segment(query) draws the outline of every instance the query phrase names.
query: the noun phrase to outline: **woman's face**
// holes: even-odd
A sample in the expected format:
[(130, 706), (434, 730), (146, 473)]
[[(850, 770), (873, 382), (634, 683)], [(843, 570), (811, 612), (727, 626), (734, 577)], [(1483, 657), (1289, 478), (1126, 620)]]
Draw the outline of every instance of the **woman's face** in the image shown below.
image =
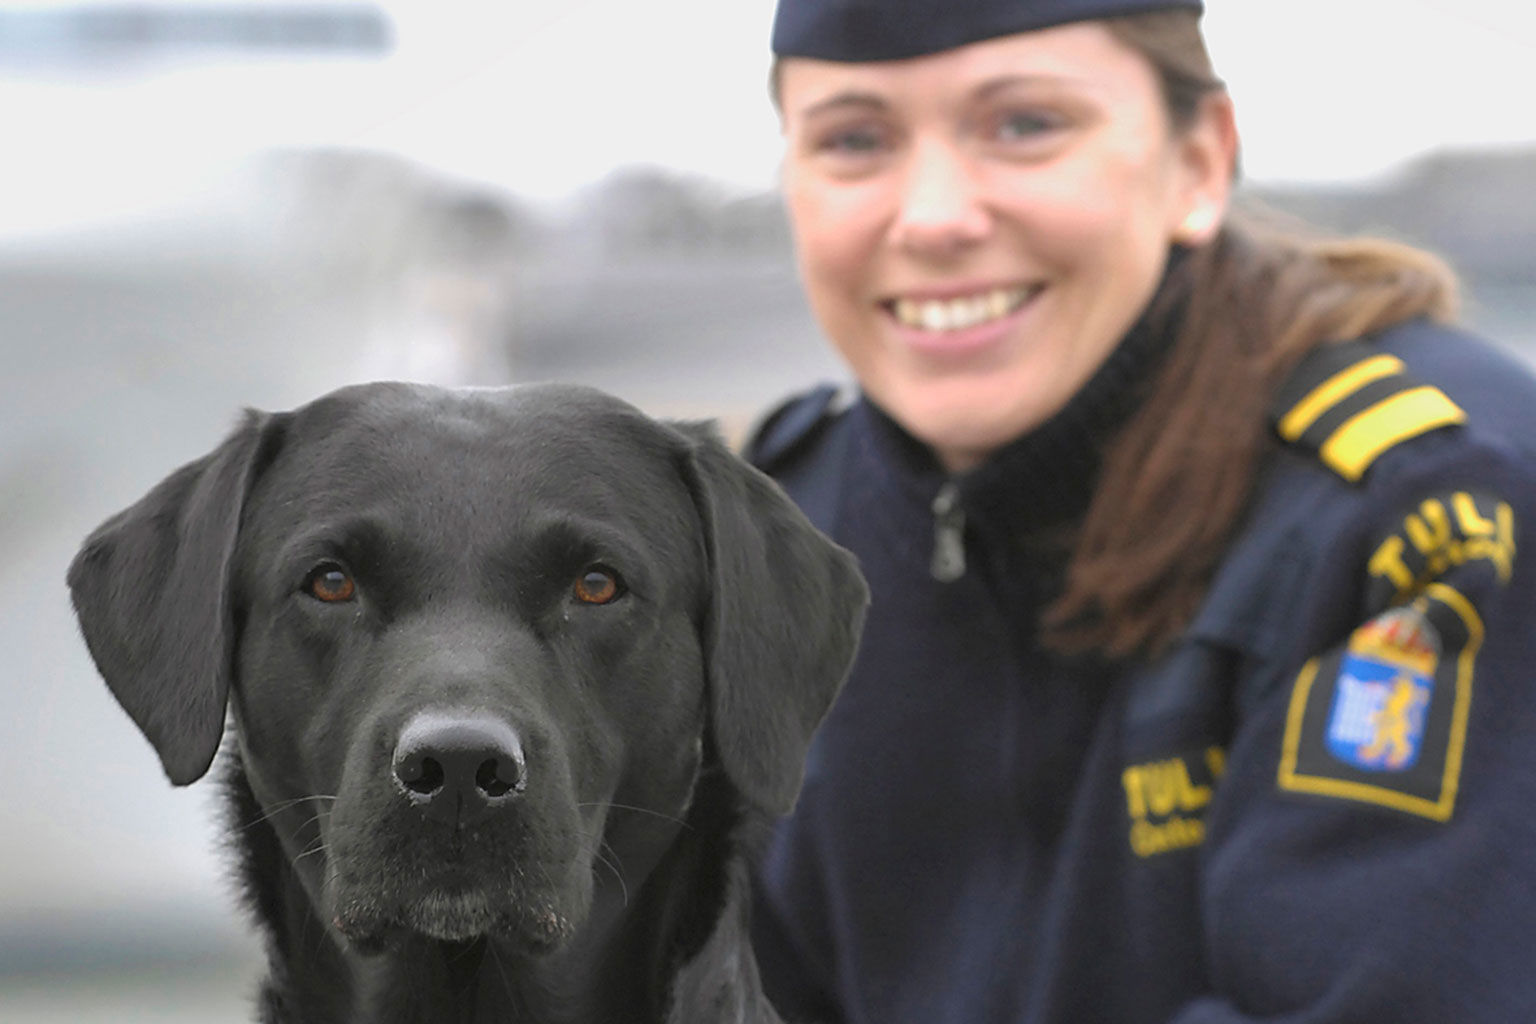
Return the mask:
[(957, 472), (1055, 414), (1095, 371), (1148, 302), (1160, 278), (1171, 241), (1197, 245), (1213, 236), (1225, 208), (1236, 142), (1226, 98), (1208, 100), (1194, 126), (1175, 133), (1165, 112), (1154, 71), (1142, 56), (1117, 41), (1104, 26), (1089, 22), (995, 39), (916, 59), (855, 65), (792, 57), (780, 63), (779, 96), (786, 147), (783, 180), (802, 275), (814, 313), (869, 396)]

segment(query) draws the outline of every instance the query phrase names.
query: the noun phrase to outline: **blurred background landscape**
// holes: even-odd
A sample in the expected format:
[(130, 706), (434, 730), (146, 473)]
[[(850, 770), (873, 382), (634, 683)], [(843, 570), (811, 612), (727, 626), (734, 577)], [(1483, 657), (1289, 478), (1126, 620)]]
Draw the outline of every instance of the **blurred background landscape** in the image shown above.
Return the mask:
[[(737, 436), (777, 397), (838, 374), (800, 298), (774, 178), (778, 137), (765, 86), (771, 0), (529, 3), (0, 3), (0, 775), (10, 783), (0, 816), (0, 1022), (243, 1021), (260, 959), (224, 876), (212, 785), (171, 790), (150, 751), (93, 672), (69, 611), (63, 571), (83, 535), (177, 466), (213, 447), (244, 407), (288, 408), (342, 383), (386, 377), (481, 385), (565, 378), (607, 387), (659, 415), (718, 418)], [(1382, 234), (1438, 250), (1468, 279), (1468, 322), (1536, 364), (1536, 14), (1488, 1), (1213, 3), (1207, 29), (1218, 66), (1232, 85), (1245, 138), (1245, 198), (1345, 231)]]

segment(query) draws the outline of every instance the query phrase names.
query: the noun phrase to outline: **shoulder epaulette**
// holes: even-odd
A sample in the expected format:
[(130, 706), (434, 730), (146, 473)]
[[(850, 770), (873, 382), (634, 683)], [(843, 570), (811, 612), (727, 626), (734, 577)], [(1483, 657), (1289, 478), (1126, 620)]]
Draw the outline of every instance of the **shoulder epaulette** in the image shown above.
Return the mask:
[(769, 412), (751, 433), (743, 448), (743, 455), (753, 466), (769, 471), (815, 436), (842, 411), (845, 404), (840, 387), (828, 384), (790, 398)]
[(1282, 440), (1313, 452), (1332, 470), (1352, 483), (1358, 481), (1381, 455), (1401, 443), (1429, 432), (1467, 422), (1466, 413), (1438, 388), (1421, 382), (1408, 373), (1402, 360), (1363, 340), (1321, 345), (1307, 356), (1278, 391), (1271, 414), (1274, 428)]

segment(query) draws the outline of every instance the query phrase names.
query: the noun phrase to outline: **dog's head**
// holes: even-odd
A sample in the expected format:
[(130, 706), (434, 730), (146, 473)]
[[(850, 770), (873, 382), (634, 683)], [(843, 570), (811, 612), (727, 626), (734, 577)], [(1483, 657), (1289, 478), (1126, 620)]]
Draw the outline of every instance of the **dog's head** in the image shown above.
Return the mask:
[(68, 575), (83, 634), (108, 686), (154, 746), (172, 783), (188, 784), (206, 773), (232, 715), (249, 784), (322, 913), (364, 947), (401, 930), (452, 941), (496, 933), (536, 950), (558, 945), (588, 914), (595, 869), (642, 876), (678, 831), (706, 750), (747, 804), (774, 815), (793, 805), (811, 735), (832, 701), (853, 655), (867, 593), (850, 556), (820, 536), (770, 481), (734, 457), (705, 429), (660, 423), (597, 391), (561, 386), (454, 392), (409, 385), (371, 385), (341, 390), (288, 414), (252, 414), (215, 452), (179, 470), (88, 538)]

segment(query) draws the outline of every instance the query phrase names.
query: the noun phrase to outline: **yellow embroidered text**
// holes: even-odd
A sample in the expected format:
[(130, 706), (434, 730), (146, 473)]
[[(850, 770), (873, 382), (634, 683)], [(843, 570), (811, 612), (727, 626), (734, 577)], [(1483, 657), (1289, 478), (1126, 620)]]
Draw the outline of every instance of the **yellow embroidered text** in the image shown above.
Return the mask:
[(1213, 785), (1225, 770), (1225, 754), (1221, 748), (1212, 746), (1204, 751), (1197, 772), (1209, 782), (1197, 782), (1187, 758), (1177, 757), (1128, 766), (1121, 776), (1131, 823), (1129, 837), (1133, 853), (1142, 858), (1199, 845), (1205, 839), (1204, 810), (1211, 801)]

